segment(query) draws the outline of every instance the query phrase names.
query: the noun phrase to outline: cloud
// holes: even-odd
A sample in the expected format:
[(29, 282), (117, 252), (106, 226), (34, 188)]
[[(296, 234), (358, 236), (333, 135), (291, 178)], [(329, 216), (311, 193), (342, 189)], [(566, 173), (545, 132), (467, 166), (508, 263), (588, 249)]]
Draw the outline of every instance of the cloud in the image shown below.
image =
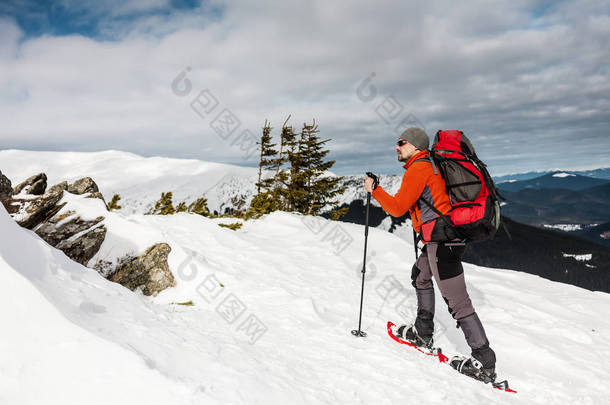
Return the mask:
[[(514, 1), (454, 3), (449, 1), (429, 3), (388, 1), (372, 2), (233, 1), (206, 1), (196, 8), (153, 12), (168, 6), (163, 2), (133, 3), (82, 10), (87, 15), (95, 15), (99, 38), (79, 35), (45, 36), (20, 40), (21, 33), (14, 23), (0, 23), (0, 45), (0, 118), (5, 124), (0, 131), (0, 140), (5, 147), (39, 148), (69, 150), (121, 149), (148, 155), (181, 156), (252, 165), (232, 141), (245, 128), (257, 134), (266, 118), (277, 128), (292, 113), (295, 127), (316, 117), (324, 136), (331, 138), (332, 157), (338, 161), (333, 171), (341, 173), (361, 172), (364, 168), (384, 172), (399, 172), (393, 148), (398, 123), (413, 113), (432, 135), (438, 129), (460, 128), (473, 139), (481, 158), (489, 162), (492, 172), (504, 172), (610, 163), (601, 151), (610, 149), (607, 125), (610, 121), (610, 51), (610, 20), (607, 2), (564, 2)], [(212, 130), (209, 123), (226, 107), (242, 122), (235, 134), (225, 141)], [(220, 102), (211, 115), (202, 118), (191, 109), (191, 101), (205, 88)], [(190, 95), (181, 97), (172, 93), (171, 82), (189, 65)], [(357, 87), (374, 71), (375, 99), (365, 103), (356, 95)], [(383, 120), (379, 114), (394, 99), (395, 114)], [(138, 17), (118, 18), (133, 13)]]
[(8, 60), (13, 59), (17, 56), (16, 54), (18, 46), (18, 42), (23, 35), (23, 32), (12, 18), (0, 17), (0, 60)]

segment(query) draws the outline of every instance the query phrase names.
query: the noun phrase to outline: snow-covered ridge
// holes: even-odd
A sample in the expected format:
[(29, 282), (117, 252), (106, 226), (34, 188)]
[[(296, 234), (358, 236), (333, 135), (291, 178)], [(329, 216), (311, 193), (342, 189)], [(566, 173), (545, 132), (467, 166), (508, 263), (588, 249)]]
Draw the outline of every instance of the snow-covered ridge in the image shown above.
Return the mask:
[(145, 213), (159, 199), (162, 192), (172, 191), (174, 204), (182, 201), (191, 202), (203, 196), (208, 197), (208, 207), (212, 210), (222, 211), (232, 197), (245, 198), (248, 202), (254, 193), (258, 170), (254, 168), (200, 161), (193, 159), (179, 159), (160, 157), (142, 157), (131, 153), (119, 151), (87, 152), (48, 152), (13, 150), (2, 150), (0, 154), (0, 169), (15, 185), (31, 175), (41, 172), (46, 173), (49, 186), (65, 180), (70, 182), (86, 176), (93, 178), (107, 201), (115, 194), (121, 195), (120, 205), (125, 213)]
[(560, 173), (556, 173), (551, 176), (554, 177), (563, 178), (568, 177), (575, 177), (576, 175), (570, 173), (562, 172)]

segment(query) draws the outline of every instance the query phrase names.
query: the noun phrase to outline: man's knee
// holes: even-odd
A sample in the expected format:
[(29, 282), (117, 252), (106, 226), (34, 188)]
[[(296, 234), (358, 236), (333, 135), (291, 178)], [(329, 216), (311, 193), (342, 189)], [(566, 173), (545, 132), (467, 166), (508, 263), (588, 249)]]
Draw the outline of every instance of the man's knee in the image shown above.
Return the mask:
[(422, 271), (418, 268), (417, 263), (413, 265), (411, 274), (412, 286), (417, 289), (426, 289), (433, 288), (433, 284), (430, 276), (428, 277), (423, 277)]

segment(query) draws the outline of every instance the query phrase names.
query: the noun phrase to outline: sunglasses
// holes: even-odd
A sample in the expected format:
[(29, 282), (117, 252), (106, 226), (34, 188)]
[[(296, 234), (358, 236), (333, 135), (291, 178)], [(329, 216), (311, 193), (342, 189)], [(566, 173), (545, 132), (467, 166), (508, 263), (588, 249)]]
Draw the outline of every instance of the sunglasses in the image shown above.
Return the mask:
[(401, 139), (399, 140), (398, 140), (396, 144), (398, 147), (402, 147), (404, 145), (408, 143), (406, 140)]

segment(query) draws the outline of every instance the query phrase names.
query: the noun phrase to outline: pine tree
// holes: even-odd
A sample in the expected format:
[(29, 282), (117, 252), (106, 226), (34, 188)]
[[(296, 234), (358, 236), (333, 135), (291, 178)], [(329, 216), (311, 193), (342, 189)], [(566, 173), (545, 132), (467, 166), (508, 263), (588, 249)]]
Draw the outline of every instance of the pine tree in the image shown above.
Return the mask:
[(185, 212), (189, 209), (188, 208), (185, 202), (180, 202), (176, 208), (176, 212)]
[(172, 192), (168, 192), (164, 193), (162, 191), (161, 198), (155, 203), (155, 207), (148, 212), (148, 214), (159, 215), (173, 215), (175, 212), (172, 201), (173, 196)]
[(118, 203), (121, 199), (120, 195), (119, 194), (115, 194), (112, 198), (112, 199), (108, 205), (108, 210), (110, 211), (114, 210), (118, 210), (122, 208), (122, 207), (118, 205)]
[(290, 115), (282, 126), (280, 138), (280, 151), (275, 163), (276, 171), (273, 192), (273, 201), (278, 205), (274, 208), (285, 211), (290, 211), (294, 210), (295, 186), (292, 182), (298, 169), (299, 161), (299, 143), (297, 139), (297, 135), (292, 126), (287, 125)]
[[(259, 143), (261, 150), (259, 164), (259, 169), (258, 180), (256, 184), (257, 188), (257, 195), (252, 199), (248, 208), (245, 214), (245, 218), (259, 217), (269, 213), (277, 209), (277, 204), (274, 197), (275, 193), (274, 189), (276, 186), (277, 172), (279, 171), (278, 152), (275, 148), (276, 144), (272, 143), (271, 130), (272, 128), (266, 119)], [(275, 174), (273, 177), (263, 178), (263, 171), (271, 172), (275, 170)]]
[(269, 191), (275, 179), (271, 178), (262, 179), (263, 171), (270, 170), (276, 167), (276, 161), (278, 152), (274, 149), (276, 144), (272, 143), (272, 139), (271, 132), (272, 128), (266, 120), (262, 132), (261, 140), (256, 144), (260, 145), (260, 156), (259, 165), (258, 180), (256, 184), (257, 188), (257, 194), (261, 194), (261, 191)]
[(188, 212), (198, 214), (207, 217), (211, 216), (207, 207), (207, 198), (199, 198), (188, 206)]
[[(295, 211), (311, 215), (319, 215), (323, 209), (332, 207), (338, 203), (334, 199), (345, 190), (338, 185), (343, 178), (328, 176), (327, 171), (334, 165), (335, 161), (324, 161), (329, 150), (325, 149), (325, 145), (331, 139), (321, 140), (318, 135), (319, 131), (315, 119), (311, 125), (304, 123), (300, 134), (295, 133), (293, 127), (288, 125), (289, 115), (282, 127), (280, 138), (279, 152), (275, 151), (275, 144), (270, 144), (270, 127), (266, 120), (260, 143), (261, 151), (259, 166), (259, 178), (257, 184), (257, 195), (253, 198), (246, 214), (246, 219), (263, 215), (276, 210)], [(345, 214), (346, 210), (335, 208), (329, 212), (332, 218), (336, 219)], [(262, 173), (263, 169), (275, 171), (274, 177), (267, 179), (262, 179)]]
[(273, 193), (269, 191), (270, 192), (264, 192), (253, 197), (247, 212), (244, 219), (256, 218), (269, 213), (275, 211), (276, 203), (275, 204)]
[[(324, 145), (331, 139), (321, 140), (318, 135), (319, 131), (315, 119), (311, 125), (304, 124), (301, 134), (303, 145), (303, 165), (304, 169), (302, 175), (303, 188), (303, 193), (299, 201), (300, 212), (311, 215), (319, 215), (325, 207), (333, 206), (338, 203), (333, 199), (341, 194), (346, 188), (338, 186), (343, 177), (330, 177), (327, 172), (335, 164), (334, 160), (324, 160), (329, 151)], [(340, 211), (334, 215), (341, 215)]]

